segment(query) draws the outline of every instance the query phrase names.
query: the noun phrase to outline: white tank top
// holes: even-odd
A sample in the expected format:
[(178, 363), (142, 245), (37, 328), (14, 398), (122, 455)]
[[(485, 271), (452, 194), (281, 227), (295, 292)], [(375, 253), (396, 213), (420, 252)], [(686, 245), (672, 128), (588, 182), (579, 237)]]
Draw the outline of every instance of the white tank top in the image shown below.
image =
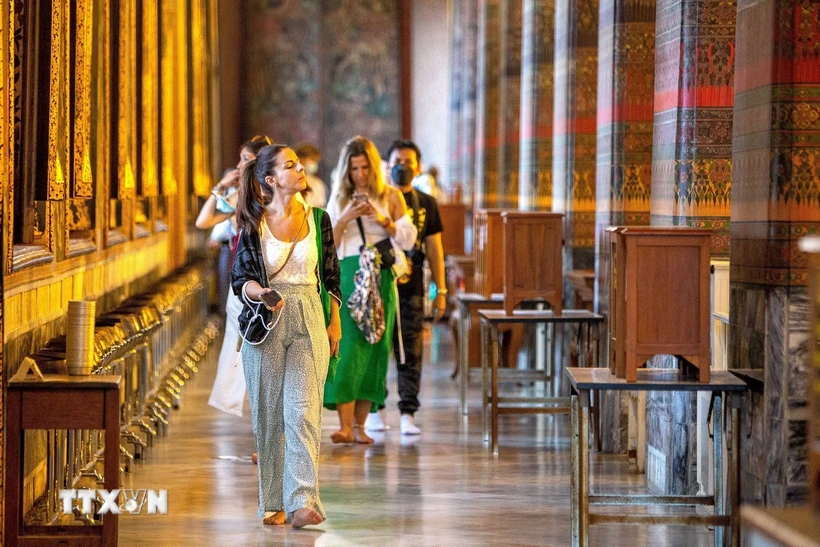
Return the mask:
[(270, 278), (283, 264), (287, 256), (291, 243), (278, 240), (272, 233), (264, 219), (260, 223), (260, 237), (264, 262), (269, 279), (269, 283), (284, 283), (300, 285), (316, 285), (318, 281), (316, 275), (316, 269), (318, 262), (318, 250), (316, 244), (316, 228), (312, 212), (308, 211), (308, 220), (309, 234), (297, 243), (290, 258), (284, 267), (274, 278)]

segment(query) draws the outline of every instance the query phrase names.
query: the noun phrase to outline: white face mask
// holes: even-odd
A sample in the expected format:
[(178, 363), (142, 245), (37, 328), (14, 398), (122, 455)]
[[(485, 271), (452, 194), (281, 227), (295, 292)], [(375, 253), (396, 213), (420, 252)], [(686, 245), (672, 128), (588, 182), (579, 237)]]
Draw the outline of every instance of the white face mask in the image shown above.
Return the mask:
[(306, 173), (310, 175), (314, 175), (318, 172), (319, 166), (317, 162), (313, 161), (307, 161), (302, 164)]

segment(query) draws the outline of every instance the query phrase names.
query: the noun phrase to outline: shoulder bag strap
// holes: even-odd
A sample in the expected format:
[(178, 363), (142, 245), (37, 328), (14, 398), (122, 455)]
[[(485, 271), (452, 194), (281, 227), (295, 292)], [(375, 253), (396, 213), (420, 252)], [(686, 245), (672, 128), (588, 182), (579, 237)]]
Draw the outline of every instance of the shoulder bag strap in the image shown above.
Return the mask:
[(305, 215), (299, 229), (295, 235), (293, 241), (292, 241), (286, 258), (284, 262), (280, 268), (276, 270), (273, 274), (269, 276), (269, 280), (273, 278), (279, 273), (280, 273), (285, 266), (288, 262), (295, 248), (299, 236), (307, 221), (307, 216), (309, 212), (305, 211)]
[(361, 217), (357, 217), (356, 221), (358, 226), (359, 231), (362, 239), (363, 245), (367, 245), (365, 234), (362, 221), (361, 222)]
[(413, 216), (413, 223), (417, 230), (417, 236), (416, 240), (414, 244), (414, 251), (421, 249), (421, 236), (420, 213), (419, 215), (420, 206), (417, 192), (415, 188), (411, 188), (411, 200), (412, 204), (411, 207), (414, 211)]
[(324, 272), (323, 261), (323, 248), (322, 237), (323, 237), (321, 224), (323, 216), (323, 210), (319, 208), (311, 208), (314, 216), (314, 220), (316, 235), (316, 242), (318, 253), (317, 270), (319, 282), (323, 285), (324, 284), (323, 277)]

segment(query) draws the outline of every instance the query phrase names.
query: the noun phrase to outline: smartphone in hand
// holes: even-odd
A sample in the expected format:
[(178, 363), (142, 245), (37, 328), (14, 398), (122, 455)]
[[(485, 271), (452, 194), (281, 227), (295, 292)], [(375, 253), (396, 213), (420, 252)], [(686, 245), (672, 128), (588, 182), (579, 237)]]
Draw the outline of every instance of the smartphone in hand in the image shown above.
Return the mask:
[(368, 200), (368, 195), (366, 194), (353, 194), (353, 199), (360, 202), (364, 202)]
[(277, 304), (283, 300), (282, 294), (275, 290), (271, 290), (270, 292), (264, 293), (260, 295), (261, 300), (267, 308), (272, 310)]

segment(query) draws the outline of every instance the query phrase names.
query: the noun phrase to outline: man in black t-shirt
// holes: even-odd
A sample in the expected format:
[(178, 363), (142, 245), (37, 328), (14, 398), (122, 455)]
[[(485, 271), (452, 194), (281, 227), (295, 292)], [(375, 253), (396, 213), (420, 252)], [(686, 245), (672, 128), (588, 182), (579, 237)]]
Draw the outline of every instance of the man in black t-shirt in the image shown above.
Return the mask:
[[(398, 406), (401, 413), (400, 431), (402, 435), (418, 435), (421, 431), (415, 423), (414, 415), (419, 407), (418, 395), (421, 375), (423, 340), (424, 298), (423, 265), (426, 257), (429, 262), (437, 292), (433, 304), (436, 321), (440, 319), (446, 307), (446, 288), (444, 262), (441, 234), (443, 230), (437, 203), (432, 196), (413, 188), (412, 180), (421, 173), (420, 164), (421, 154), (417, 146), (410, 140), (398, 140), (392, 144), (387, 154), (390, 181), (402, 191), (412, 219), (419, 232), (413, 250), (406, 252), (412, 273), (399, 280), (398, 285), (400, 318), (395, 329), (400, 327), (405, 359), (401, 363), (398, 333), (394, 336), (394, 352), (398, 366), (398, 388), (400, 399)], [(386, 427), (378, 414), (370, 414), (368, 421), (372, 430), (382, 430)]]

